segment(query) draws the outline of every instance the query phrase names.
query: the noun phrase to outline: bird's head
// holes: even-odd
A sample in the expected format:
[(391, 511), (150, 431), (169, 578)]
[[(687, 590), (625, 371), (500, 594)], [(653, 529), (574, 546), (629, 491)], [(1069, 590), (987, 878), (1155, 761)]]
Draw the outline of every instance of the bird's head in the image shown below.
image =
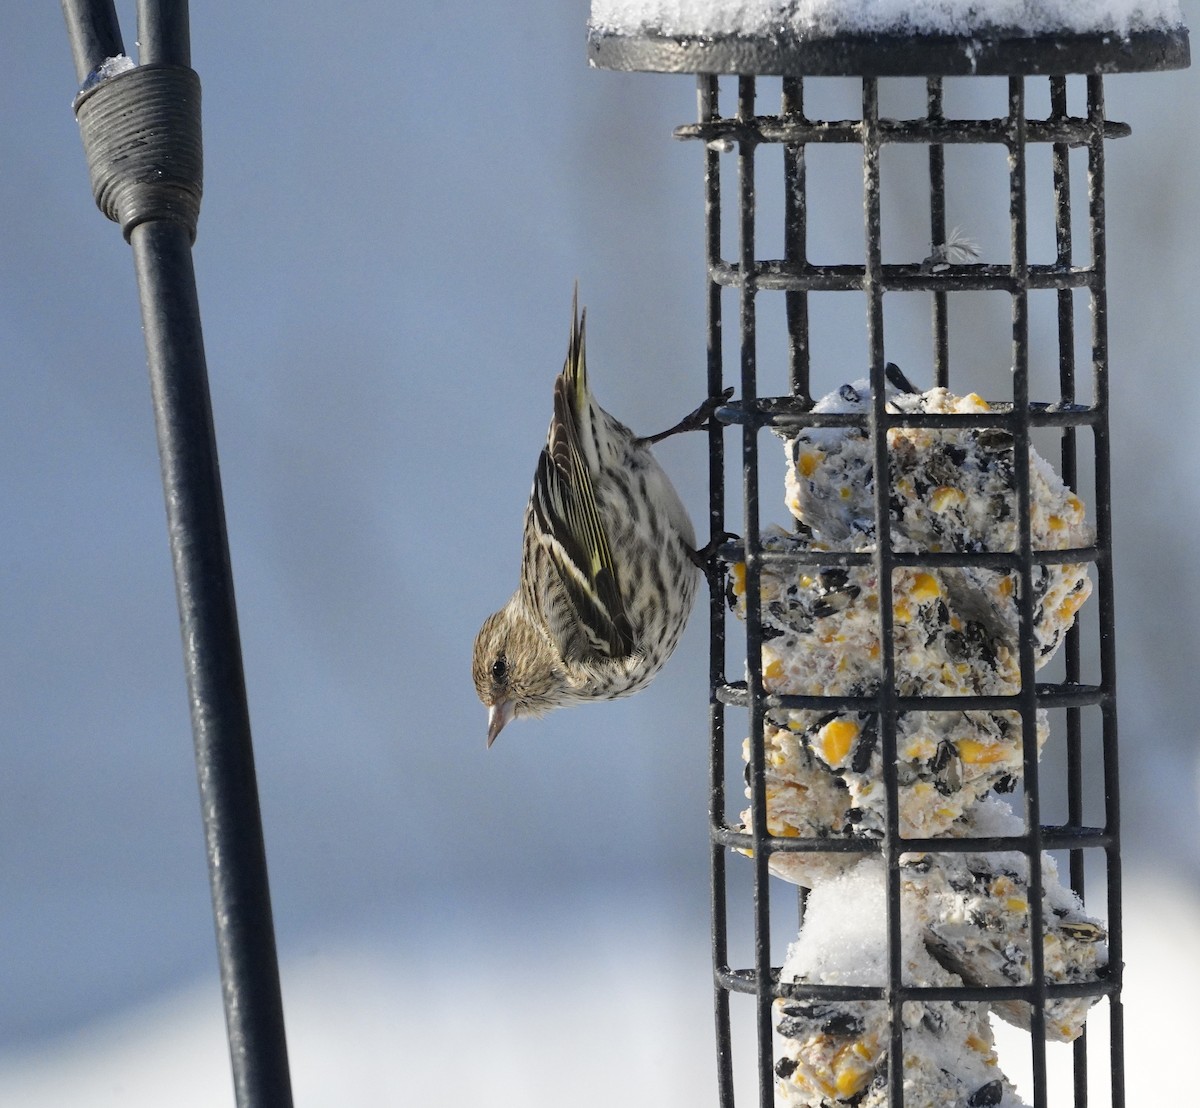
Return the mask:
[(511, 719), (541, 715), (564, 702), (566, 685), (562, 671), (549, 644), (520, 609), (514, 598), (506, 607), (488, 617), (476, 638), (473, 651), (472, 676), (479, 698), (489, 708), (488, 747)]

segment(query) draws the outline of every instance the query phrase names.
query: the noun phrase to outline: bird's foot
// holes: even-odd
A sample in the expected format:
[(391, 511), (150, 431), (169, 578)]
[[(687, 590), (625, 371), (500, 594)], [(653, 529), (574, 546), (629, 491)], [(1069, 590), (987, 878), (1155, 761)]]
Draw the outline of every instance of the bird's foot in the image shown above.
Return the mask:
[(665, 431), (652, 436), (645, 437), (641, 441), (648, 444), (655, 444), (673, 435), (703, 429), (708, 426), (714, 412), (732, 397), (734, 390), (732, 386), (716, 396), (709, 397), (697, 408), (678, 423)]
[(707, 574), (716, 572), (720, 564), (719, 551), (721, 546), (728, 542), (737, 541), (739, 536), (733, 533), (723, 531), (713, 535), (705, 545), (697, 550), (688, 549), (690, 558), (696, 566)]

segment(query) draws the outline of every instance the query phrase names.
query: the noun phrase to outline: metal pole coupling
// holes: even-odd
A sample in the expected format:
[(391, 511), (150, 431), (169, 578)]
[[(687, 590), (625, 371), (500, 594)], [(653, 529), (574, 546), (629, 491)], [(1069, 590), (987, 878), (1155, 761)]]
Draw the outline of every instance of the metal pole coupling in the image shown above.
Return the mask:
[(140, 65), (98, 81), (80, 92), (73, 103), (87, 159), (93, 193), (100, 211), (120, 225), (127, 242), (137, 225), (152, 220), (163, 220), (182, 225), (194, 243), (202, 193), (201, 89), (198, 75), (189, 67), (174, 65)]

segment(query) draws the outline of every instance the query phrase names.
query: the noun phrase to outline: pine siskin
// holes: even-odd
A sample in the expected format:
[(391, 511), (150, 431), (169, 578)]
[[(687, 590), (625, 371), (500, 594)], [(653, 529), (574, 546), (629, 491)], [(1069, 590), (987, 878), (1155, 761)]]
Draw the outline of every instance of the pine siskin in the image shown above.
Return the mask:
[(538, 716), (559, 706), (632, 694), (650, 682), (674, 650), (694, 603), (698, 571), (707, 555), (696, 551), (693, 527), (675, 489), (649, 449), (651, 444), (672, 434), (705, 426), (714, 408), (730, 394), (710, 400), (670, 430), (648, 438), (639, 438), (597, 404), (586, 383), (585, 318), (579, 316), (576, 297), (568, 352), (563, 371), (555, 380), (553, 416), (525, 515), (520, 586), (505, 606), (485, 621), (475, 641), (472, 670), (476, 691), (489, 710), (488, 747), (512, 718)]

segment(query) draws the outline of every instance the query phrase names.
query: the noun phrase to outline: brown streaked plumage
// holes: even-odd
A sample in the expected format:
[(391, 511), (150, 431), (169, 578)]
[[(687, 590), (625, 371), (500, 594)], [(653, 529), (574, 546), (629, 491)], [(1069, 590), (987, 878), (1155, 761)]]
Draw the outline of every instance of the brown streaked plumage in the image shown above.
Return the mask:
[(525, 517), (520, 585), (504, 607), (486, 619), (475, 641), (472, 672), (478, 696), (489, 709), (488, 746), (511, 719), (541, 715), (558, 706), (630, 695), (650, 682), (674, 650), (693, 606), (699, 573), (693, 528), (679, 497), (649, 447), (667, 435), (704, 426), (720, 398), (706, 403), (675, 427), (652, 438), (640, 438), (598, 406), (587, 384), (584, 321), (575, 302), (567, 359), (554, 384), (554, 409), (546, 444), (540, 456)]

